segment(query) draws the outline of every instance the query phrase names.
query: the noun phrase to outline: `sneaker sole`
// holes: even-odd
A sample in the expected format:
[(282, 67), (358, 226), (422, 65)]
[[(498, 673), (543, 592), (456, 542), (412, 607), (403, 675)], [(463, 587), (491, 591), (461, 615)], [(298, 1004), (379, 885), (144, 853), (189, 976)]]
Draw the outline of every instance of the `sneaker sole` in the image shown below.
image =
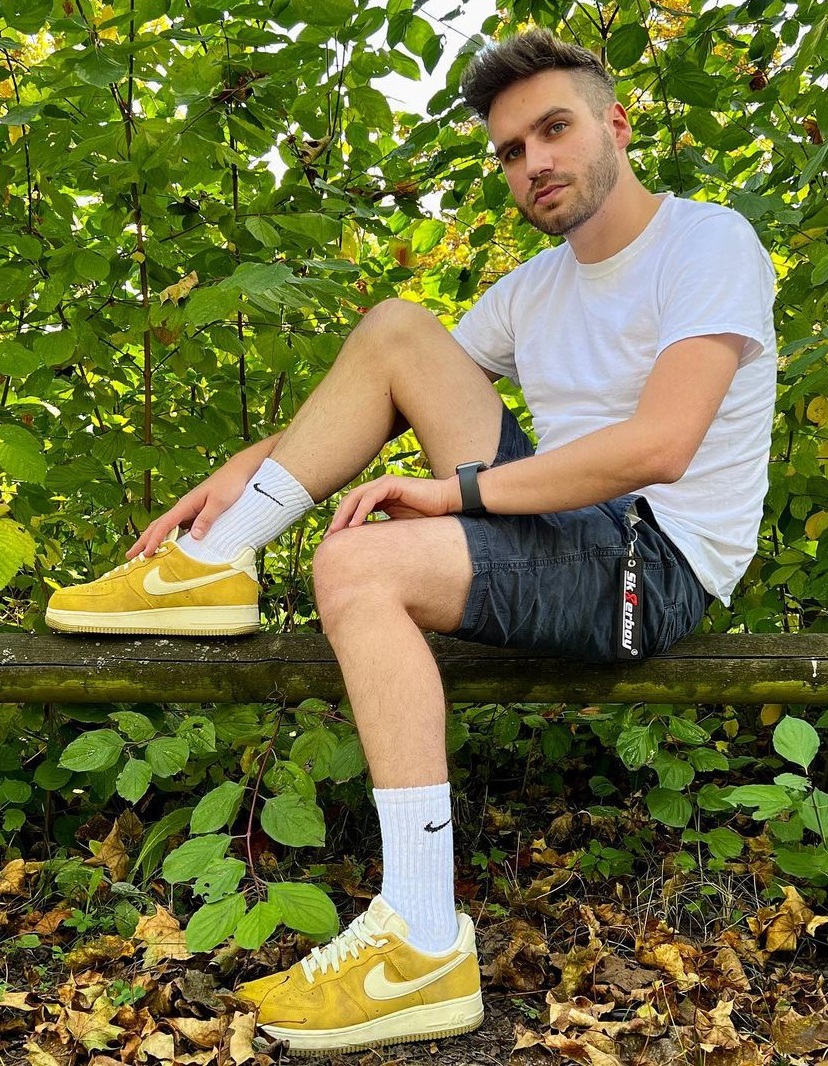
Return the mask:
[(481, 992), (477, 991), (473, 995), (437, 1004), (425, 1004), (357, 1025), (339, 1029), (317, 1030), (309, 1032), (266, 1025), (259, 1026), (272, 1040), (288, 1041), (291, 1054), (308, 1057), (336, 1051), (350, 1052), (395, 1044), (443, 1038), (459, 1035), (475, 1030), (481, 1025), (484, 1014)]
[(195, 636), (229, 636), (253, 633), (260, 629), (259, 607), (246, 607), (164, 608), (133, 612), (117, 612), (97, 613), (47, 609), (45, 618), (47, 625), (60, 632), (75, 633), (132, 634)]

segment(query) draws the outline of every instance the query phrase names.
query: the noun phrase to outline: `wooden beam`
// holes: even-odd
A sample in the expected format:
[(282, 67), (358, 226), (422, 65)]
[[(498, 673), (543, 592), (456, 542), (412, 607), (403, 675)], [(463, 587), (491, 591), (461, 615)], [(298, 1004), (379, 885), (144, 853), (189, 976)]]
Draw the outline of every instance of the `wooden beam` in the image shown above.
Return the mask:
[[(310, 696), (335, 701), (345, 693), (340, 671), (326, 638), (312, 633), (259, 635), (235, 639), (81, 637), (0, 633), (0, 702), (57, 703), (156, 702), (229, 703), (277, 701), (292, 705)], [(766, 702), (828, 705), (828, 634), (764, 635), (721, 634), (690, 637), (676, 645), (665, 655), (634, 664), (594, 664), (557, 660), (531, 652), (489, 648), (437, 636), (429, 638), (446, 685), (447, 696), (452, 702), (703, 703), (761, 704)]]

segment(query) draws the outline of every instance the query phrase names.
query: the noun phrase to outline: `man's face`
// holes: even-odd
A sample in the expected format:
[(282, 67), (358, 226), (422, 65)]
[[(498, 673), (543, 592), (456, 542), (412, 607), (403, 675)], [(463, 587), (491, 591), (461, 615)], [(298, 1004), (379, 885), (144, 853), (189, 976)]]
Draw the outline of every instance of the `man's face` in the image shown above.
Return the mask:
[[(605, 118), (595, 116), (584, 94), (583, 81), (566, 71), (545, 71), (513, 84), (496, 97), (489, 113), (488, 130), (518, 208), (524, 217), (539, 230), (550, 235), (568, 235), (595, 215), (615, 186), (620, 172), (618, 129), (629, 130), (620, 105), (608, 106)], [(620, 114), (624, 123), (615, 124)]]

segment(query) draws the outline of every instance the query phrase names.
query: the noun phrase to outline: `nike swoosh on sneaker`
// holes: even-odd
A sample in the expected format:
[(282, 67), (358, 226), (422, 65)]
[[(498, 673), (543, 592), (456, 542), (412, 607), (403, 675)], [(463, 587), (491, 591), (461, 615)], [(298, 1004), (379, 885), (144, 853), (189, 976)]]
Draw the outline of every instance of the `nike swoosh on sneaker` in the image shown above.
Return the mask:
[(265, 495), (280, 506), (284, 506), (284, 504), (261, 487), (259, 483), (253, 483), (253, 489), (261, 494)]
[(143, 588), (149, 595), (162, 596), (193, 590), (236, 575), (240, 572), (235, 569), (229, 569), (211, 574), (184, 580), (174, 581), (167, 581), (160, 576), (160, 568), (156, 567), (145, 575), (143, 582)]
[(371, 999), (381, 1001), (396, 999), (423, 989), (450, 973), (460, 965), (469, 955), (461, 952), (447, 964), (418, 978), (405, 981), (389, 981), (385, 974), (385, 963), (381, 962), (370, 970), (364, 978), (363, 989), (366, 995)]

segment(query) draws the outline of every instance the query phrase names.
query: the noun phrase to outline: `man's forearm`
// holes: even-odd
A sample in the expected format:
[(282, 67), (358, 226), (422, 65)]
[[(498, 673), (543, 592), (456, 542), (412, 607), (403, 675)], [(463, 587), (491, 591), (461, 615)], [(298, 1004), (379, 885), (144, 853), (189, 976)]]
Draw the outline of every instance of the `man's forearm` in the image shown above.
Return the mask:
[(483, 502), (489, 512), (503, 514), (533, 514), (571, 510), (596, 504), (639, 489), (647, 485), (675, 481), (680, 474), (670, 462), (663, 437), (631, 419), (586, 435), (557, 449), (482, 472), (478, 481)]

